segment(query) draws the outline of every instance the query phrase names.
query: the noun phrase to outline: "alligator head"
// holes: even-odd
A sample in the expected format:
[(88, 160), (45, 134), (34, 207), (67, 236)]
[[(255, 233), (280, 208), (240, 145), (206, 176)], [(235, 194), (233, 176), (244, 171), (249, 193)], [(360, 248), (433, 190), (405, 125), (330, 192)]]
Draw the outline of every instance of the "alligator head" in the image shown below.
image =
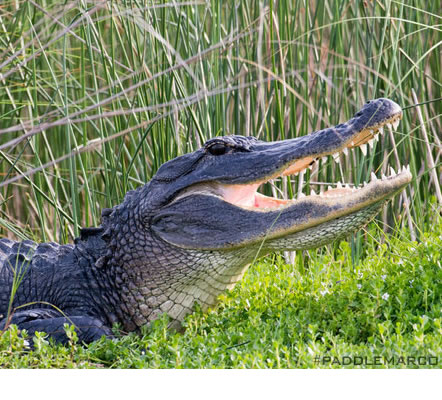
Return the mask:
[(402, 116), (401, 107), (386, 98), (369, 102), (348, 122), (294, 139), (268, 143), (250, 137), (230, 136), (211, 139), (199, 150), (176, 158), (161, 166), (154, 178), (145, 186), (127, 195), (124, 203), (113, 210), (102, 224), (114, 228), (106, 230), (112, 239), (111, 263), (115, 269), (124, 271), (121, 285), (128, 313), (135, 325), (140, 326), (165, 311), (178, 323), (191, 309), (194, 302), (200, 303), (204, 309), (215, 304), (219, 294), (227, 288), (232, 288), (255, 258), (276, 250), (294, 250), (318, 247), (343, 237), (360, 228), (376, 215), (386, 201), (404, 188), (412, 179), (407, 167), (378, 180), (373, 173), (371, 182), (358, 189), (340, 185), (321, 194), (313, 194), (294, 200), (283, 200), (265, 196), (257, 192), (260, 186), (272, 179), (281, 176), (298, 174), (323, 157), (336, 156), (358, 146), (365, 152), (366, 146), (374, 141), (385, 125), (396, 125)]

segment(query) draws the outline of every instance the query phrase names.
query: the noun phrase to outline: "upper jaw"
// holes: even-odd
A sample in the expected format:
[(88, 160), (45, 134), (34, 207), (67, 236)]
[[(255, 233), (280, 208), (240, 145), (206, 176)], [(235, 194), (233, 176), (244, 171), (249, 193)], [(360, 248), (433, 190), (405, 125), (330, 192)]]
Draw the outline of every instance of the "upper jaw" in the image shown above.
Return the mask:
[[(263, 159), (268, 159), (274, 168), (260, 178), (256, 178), (255, 182), (261, 183), (281, 176), (296, 175), (307, 168), (312, 168), (314, 163), (333, 155), (334, 161), (339, 162), (340, 153), (347, 155), (352, 148), (359, 147), (365, 157), (368, 147), (373, 148), (375, 143), (384, 132), (385, 127), (396, 129), (403, 115), (400, 106), (390, 100), (381, 98), (369, 102), (351, 119), (345, 123), (329, 128), (314, 132), (308, 135), (294, 139), (262, 144), (256, 148)], [(255, 183), (244, 180), (240, 183)]]

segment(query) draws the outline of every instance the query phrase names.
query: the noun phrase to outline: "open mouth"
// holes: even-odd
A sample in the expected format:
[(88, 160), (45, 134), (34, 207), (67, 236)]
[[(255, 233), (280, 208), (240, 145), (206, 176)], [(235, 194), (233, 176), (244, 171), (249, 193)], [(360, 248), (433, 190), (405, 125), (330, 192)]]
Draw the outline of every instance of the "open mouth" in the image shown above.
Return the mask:
[[(251, 137), (232, 135), (209, 139), (204, 146), (188, 156), (182, 156), (163, 165), (154, 178), (153, 189), (157, 187), (164, 190), (162, 183), (178, 175), (177, 184), (165, 194), (167, 201), (162, 212), (151, 221), (151, 225), (162, 239), (176, 246), (203, 249), (233, 249), (250, 245), (254, 252), (258, 243), (263, 252), (277, 250), (296, 250), (314, 248), (331, 242), (361, 228), (377, 214), (386, 202), (410, 183), (412, 176), (408, 167), (400, 167), (397, 173), (391, 168), (388, 176), (378, 177), (372, 172), (370, 182), (359, 187), (354, 187), (339, 182), (331, 188), (319, 194), (312, 192), (292, 200), (279, 199), (258, 193), (260, 186), (280, 176), (302, 175), (296, 180), (299, 187), (303, 186), (303, 172), (324, 157), (332, 157), (337, 161), (349, 151), (365, 151), (383, 132), (386, 127), (390, 129), (396, 128), (403, 114), (399, 105), (388, 99), (381, 98), (367, 102), (355, 116), (344, 123), (292, 139), (267, 142)], [(310, 186), (319, 183), (309, 181)]]
[(254, 211), (272, 211), (290, 206), (296, 203), (308, 200), (322, 201), (326, 202), (349, 201), (362, 195), (366, 192), (372, 191), (383, 186), (390, 188), (387, 194), (392, 195), (396, 186), (401, 187), (412, 179), (409, 167), (402, 167), (396, 172), (393, 168), (389, 167), (389, 176), (382, 175), (380, 179), (372, 171), (370, 181), (357, 188), (344, 183), (338, 182), (334, 188), (330, 187), (322, 193), (317, 194), (312, 190), (308, 196), (301, 193), (296, 200), (285, 200), (267, 196), (257, 192), (259, 187), (270, 180), (282, 176), (295, 176), (308, 168), (312, 169), (319, 160), (327, 161), (329, 156), (333, 157), (335, 161), (339, 164), (341, 153), (348, 155), (350, 150), (358, 147), (366, 157), (368, 145), (372, 149), (376, 140), (384, 133), (384, 128), (396, 129), (402, 116), (402, 112), (399, 107), (388, 119), (366, 127), (355, 134), (340, 148), (328, 153), (307, 156), (296, 160), (274, 174), (261, 180), (248, 184), (227, 184), (217, 183), (213, 194), (234, 205)]

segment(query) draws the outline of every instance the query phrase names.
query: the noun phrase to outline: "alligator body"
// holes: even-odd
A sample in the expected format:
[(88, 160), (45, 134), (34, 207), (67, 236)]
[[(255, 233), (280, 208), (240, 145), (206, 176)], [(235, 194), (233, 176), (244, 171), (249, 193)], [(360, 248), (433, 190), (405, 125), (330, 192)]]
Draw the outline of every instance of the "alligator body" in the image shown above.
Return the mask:
[(0, 240), (0, 320), (0, 330), (12, 322), (28, 332), (44, 331), (59, 341), (66, 341), (63, 323), (74, 323), (81, 341), (90, 342), (104, 335), (110, 336), (112, 324), (118, 323), (128, 332), (136, 330), (164, 313), (168, 314), (174, 326), (178, 326), (197, 301), (204, 310), (215, 305), (219, 294), (235, 285), (253, 260), (272, 251), (307, 249), (321, 246), (354, 232), (376, 215), (386, 201), (404, 188), (411, 181), (411, 173), (405, 168), (379, 180), (373, 174), (371, 182), (358, 189), (340, 185), (321, 194), (306, 196), (296, 200), (282, 200), (265, 196), (257, 192), (258, 187), (269, 180), (280, 176), (297, 174), (322, 157), (336, 155), (358, 146), (364, 147), (376, 138), (386, 124), (396, 125), (402, 116), (401, 107), (387, 99), (378, 99), (369, 102), (348, 122), (294, 139), (268, 143), (250, 137), (230, 136), (211, 139), (199, 150), (176, 158), (164, 164), (150, 182), (134, 191), (128, 192), (122, 204), (103, 211), (101, 227), (84, 229), (73, 245), (39, 244), (30, 241), (14, 242), (7, 239)]

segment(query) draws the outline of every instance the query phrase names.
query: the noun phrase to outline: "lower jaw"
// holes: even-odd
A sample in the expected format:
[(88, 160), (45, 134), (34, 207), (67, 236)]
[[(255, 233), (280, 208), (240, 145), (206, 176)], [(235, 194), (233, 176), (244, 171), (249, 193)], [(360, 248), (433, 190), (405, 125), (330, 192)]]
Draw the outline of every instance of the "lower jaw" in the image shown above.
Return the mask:
[(312, 249), (328, 244), (336, 240), (341, 239), (358, 230), (368, 223), (373, 218), (377, 215), (387, 200), (383, 200), (350, 214), (321, 223), (315, 226), (304, 229), (288, 235), (272, 239), (264, 243), (263, 247), (270, 251), (288, 251)]

